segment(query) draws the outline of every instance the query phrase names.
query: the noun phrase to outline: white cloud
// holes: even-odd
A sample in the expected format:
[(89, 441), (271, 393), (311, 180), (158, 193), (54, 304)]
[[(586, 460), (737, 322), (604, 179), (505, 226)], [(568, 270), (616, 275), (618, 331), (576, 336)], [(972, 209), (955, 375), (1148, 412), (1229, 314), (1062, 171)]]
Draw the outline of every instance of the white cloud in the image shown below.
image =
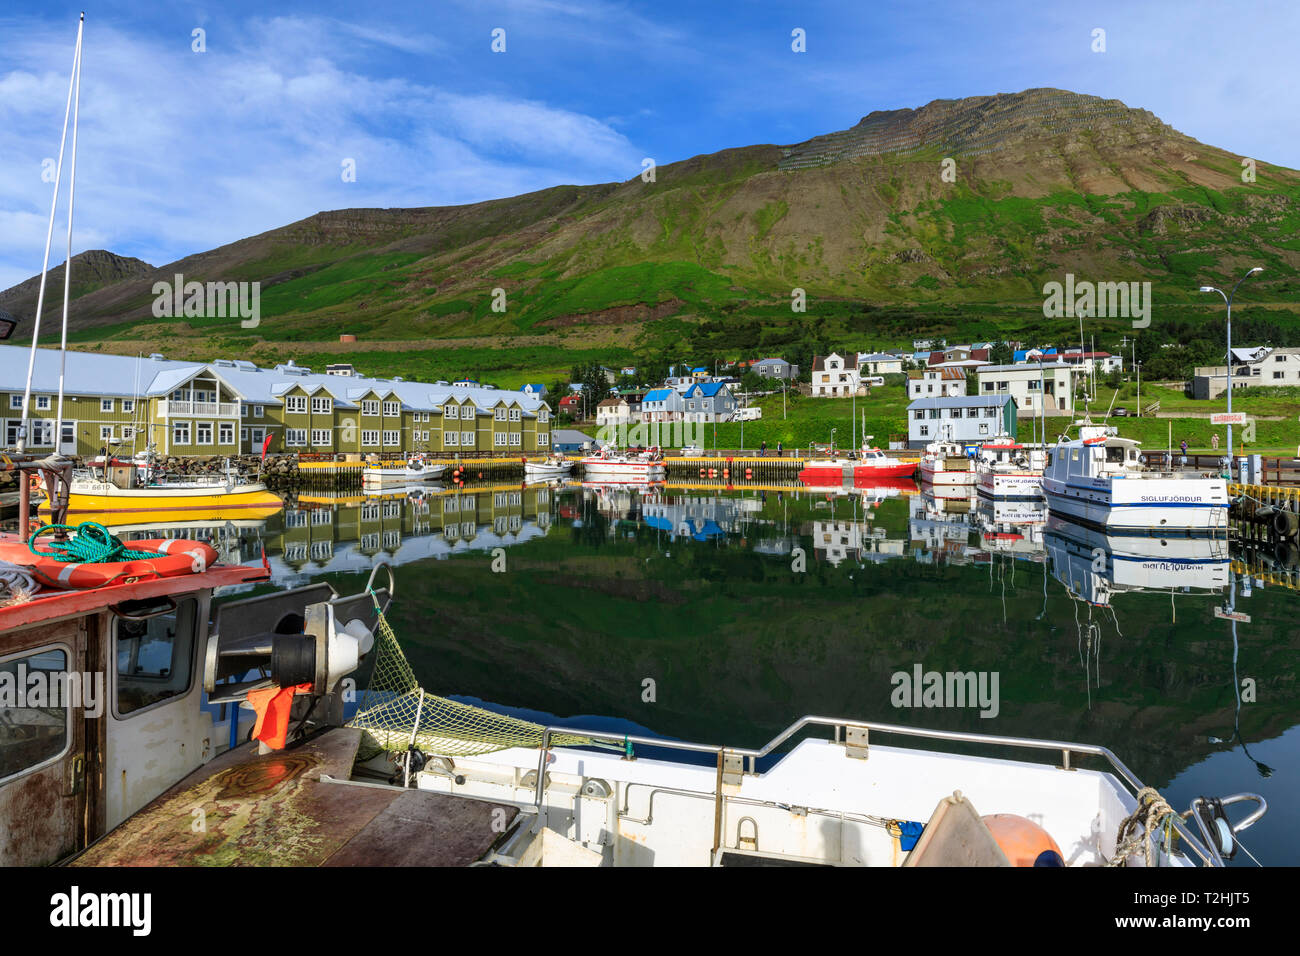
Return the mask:
[[(563, 183), (622, 180), (638, 169), (641, 151), (608, 125), (580, 113), (501, 93), (468, 94), (376, 74), (357, 58), (358, 39), (400, 49), (422, 46), (425, 39), (343, 26), (329, 20), (280, 18), (252, 23), (241, 36), (209, 28), (207, 54), (192, 53), (187, 42), (166, 44), (100, 24), (87, 41), (82, 89), (74, 250), (102, 247), (159, 264), (283, 225), (327, 208), (455, 204), (492, 199)], [(57, 155), (73, 38), (36, 22), (0, 35), (0, 143), (0, 289), (38, 272), (51, 187), (39, 179), (42, 158)], [(340, 175), (344, 158), (356, 160), (357, 183), (344, 183)]]

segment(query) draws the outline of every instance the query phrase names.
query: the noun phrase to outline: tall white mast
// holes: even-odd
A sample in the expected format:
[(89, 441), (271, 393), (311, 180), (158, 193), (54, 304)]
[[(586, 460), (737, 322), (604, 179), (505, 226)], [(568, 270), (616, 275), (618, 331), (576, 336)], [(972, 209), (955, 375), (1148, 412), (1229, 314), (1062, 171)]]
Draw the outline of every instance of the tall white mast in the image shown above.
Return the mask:
[(70, 79), (68, 97), (58, 159), (49, 221), (34, 321), (32, 344), (29, 356), (29, 364), (22, 407), (22, 421), (18, 438), (17, 450), (21, 455), (26, 449), (30, 412), (31, 388), (44, 301), (48, 264), (60, 185), (62, 165), (69, 121), (71, 115), (73, 98), (79, 72), (84, 18), (84, 12), (80, 19), (74, 55), (73, 70)]
[(82, 13), (78, 31), (78, 38), (74, 69), (75, 81), (75, 93), (73, 99), (72, 138), (67, 226), (67, 244), (66, 251), (61, 336), (60, 364), (54, 446), (55, 454), (59, 452), (62, 441), (67, 340), (70, 296), (70, 284), (76, 167), (81, 69), (82, 33), (84, 26), (84, 13)]

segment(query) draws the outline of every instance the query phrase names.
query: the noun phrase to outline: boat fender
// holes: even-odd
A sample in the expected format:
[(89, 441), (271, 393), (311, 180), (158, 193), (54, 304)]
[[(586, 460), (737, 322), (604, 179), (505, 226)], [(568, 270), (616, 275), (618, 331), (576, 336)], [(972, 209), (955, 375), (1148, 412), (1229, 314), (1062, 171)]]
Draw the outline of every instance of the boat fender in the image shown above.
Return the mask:
[(1062, 867), (1064, 863), (1060, 848), (1046, 830), (1026, 817), (1014, 814), (992, 814), (981, 818), (1012, 865), (1019, 867)]

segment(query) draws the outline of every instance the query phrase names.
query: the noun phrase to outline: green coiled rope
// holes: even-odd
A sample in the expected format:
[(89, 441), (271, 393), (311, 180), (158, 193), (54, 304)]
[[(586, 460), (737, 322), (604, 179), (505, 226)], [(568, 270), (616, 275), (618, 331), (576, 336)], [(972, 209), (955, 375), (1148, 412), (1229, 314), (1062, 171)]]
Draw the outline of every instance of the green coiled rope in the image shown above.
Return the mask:
[[(49, 525), (39, 528), (29, 537), (28, 546), (31, 553), (67, 563), (112, 563), (159, 557), (159, 553), (129, 549), (103, 526), (94, 522), (84, 522), (75, 528), (69, 525)], [(73, 536), (63, 542), (47, 541), (48, 550), (37, 550), (35, 543), (38, 536), (59, 531), (73, 532)]]

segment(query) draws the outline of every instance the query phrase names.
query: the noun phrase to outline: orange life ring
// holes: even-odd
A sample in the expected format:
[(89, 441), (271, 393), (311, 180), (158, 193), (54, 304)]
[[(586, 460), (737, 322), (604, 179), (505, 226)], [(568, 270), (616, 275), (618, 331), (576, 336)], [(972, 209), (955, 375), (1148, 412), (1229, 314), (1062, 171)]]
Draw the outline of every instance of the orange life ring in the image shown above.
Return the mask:
[(58, 561), (48, 552), (32, 553), (25, 542), (0, 542), (0, 559), (29, 569), (43, 587), (70, 590), (98, 588), (115, 583), (128, 583), (204, 572), (217, 561), (218, 555), (215, 549), (203, 542), (186, 539), (149, 539), (127, 543), (132, 550), (156, 552), (157, 557), (106, 563), (82, 563)]

